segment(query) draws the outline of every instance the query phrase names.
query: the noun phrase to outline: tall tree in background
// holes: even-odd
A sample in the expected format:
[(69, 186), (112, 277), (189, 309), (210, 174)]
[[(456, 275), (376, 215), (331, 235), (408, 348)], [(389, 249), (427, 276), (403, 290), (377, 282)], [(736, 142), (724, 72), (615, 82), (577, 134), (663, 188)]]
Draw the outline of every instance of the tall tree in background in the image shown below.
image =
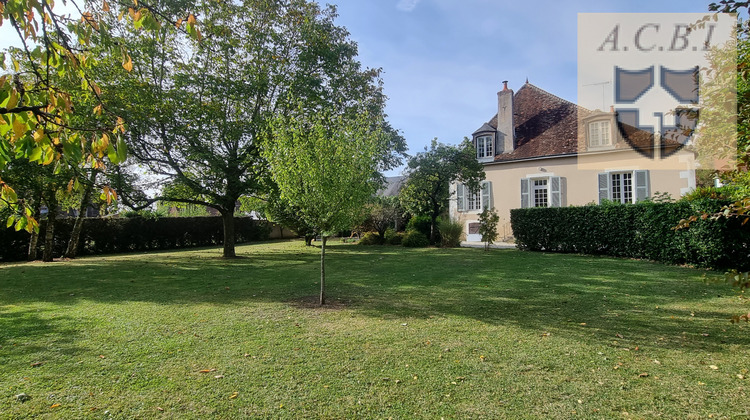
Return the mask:
[(475, 149), (469, 140), (465, 139), (461, 144), (454, 146), (443, 144), (434, 139), (429, 149), (419, 153), (409, 160), (406, 172), (407, 178), (400, 196), (404, 208), (413, 215), (429, 215), (431, 219), (431, 230), (430, 241), (435, 244), (437, 238), (437, 218), (448, 209), (450, 194), (450, 184), (457, 181), (466, 184), (470, 190), (475, 191), (479, 190), (479, 182), (483, 180), (485, 175), (482, 164), (477, 161)]
[(261, 196), (270, 188), (267, 164), (259, 153), (260, 135), (267, 130), (272, 119), (290, 112), (290, 99), (308, 110), (320, 106), (335, 108), (338, 114), (358, 112), (361, 101), (379, 113), (384, 102), (378, 70), (363, 69), (357, 59), (357, 48), (345, 29), (334, 24), (336, 13), (333, 6), (322, 8), (317, 3), (305, 0), (280, 1), (247, 0), (240, 2), (198, 2), (191, 7), (199, 13), (203, 41), (181, 42), (170, 29), (142, 31), (126, 25), (121, 28), (120, 40), (132, 51), (132, 72), (121, 71), (111, 75), (117, 82), (103, 87), (110, 108), (127, 117), (129, 147), (132, 155), (151, 171), (179, 188), (167, 189), (157, 200), (191, 203), (212, 207), (221, 213), (224, 224), (224, 257), (235, 257), (233, 212), (240, 196)]
[(293, 114), (276, 118), (263, 149), (263, 155), (269, 162), (273, 180), (279, 188), (281, 198), (299, 211), (298, 217), (322, 236), (321, 255), (320, 306), (325, 303), (325, 260), (327, 239), (336, 232), (353, 226), (362, 215), (361, 208), (375, 193), (381, 181), (377, 171), (384, 155), (389, 154), (389, 140), (371, 120), (383, 118), (379, 114), (372, 115), (363, 110), (357, 115), (343, 114), (327, 108), (306, 109), (298, 108)]

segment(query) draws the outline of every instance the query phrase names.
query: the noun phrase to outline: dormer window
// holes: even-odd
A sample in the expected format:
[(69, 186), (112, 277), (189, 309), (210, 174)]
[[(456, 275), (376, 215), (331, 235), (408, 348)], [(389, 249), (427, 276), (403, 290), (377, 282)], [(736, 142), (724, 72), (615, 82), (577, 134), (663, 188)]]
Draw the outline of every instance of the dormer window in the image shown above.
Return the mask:
[(588, 146), (593, 148), (610, 146), (612, 145), (611, 128), (610, 121), (593, 121), (588, 124)]
[(494, 140), (493, 135), (477, 136), (475, 145), (478, 159), (493, 158), (494, 156)]

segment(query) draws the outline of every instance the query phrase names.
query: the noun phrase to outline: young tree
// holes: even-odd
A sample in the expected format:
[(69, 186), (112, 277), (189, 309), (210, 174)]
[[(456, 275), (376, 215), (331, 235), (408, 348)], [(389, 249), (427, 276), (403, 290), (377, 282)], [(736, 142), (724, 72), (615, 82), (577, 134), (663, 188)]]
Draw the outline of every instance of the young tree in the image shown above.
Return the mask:
[(101, 87), (107, 94), (109, 107), (128, 117), (128, 142), (132, 156), (156, 175), (179, 187), (151, 200), (193, 203), (215, 208), (222, 215), (224, 230), (224, 257), (235, 257), (234, 212), (240, 196), (264, 196), (272, 186), (268, 182), (268, 168), (259, 151), (260, 135), (267, 131), (271, 119), (290, 112), (290, 100), (311, 109), (317, 106), (334, 107), (341, 113), (352, 112), (354, 104), (363, 101), (380, 111), (383, 101), (378, 70), (362, 69), (357, 59), (357, 48), (345, 29), (334, 24), (336, 13), (333, 6), (322, 8), (318, 3), (306, 0), (285, 1), (245, 0), (238, 2), (199, 1), (192, 6), (200, 15), (204, 41), (183, 41), (167, 28), (146, 32), (124, 25), (119, 39), (132, 50), (133, 71), (111, 74), (115, 83)]
[(490, 209), (485, 207), (479, 216), (479, 221), (480, 225), (479, 230), (482, 240), (485, 244), (485, 251), (489, 250), (491, 245), (494, 243), (498, 235), (497, 228), (499, 221), (499, 216), (494, 208)]
[(485, 175), (482, 164), (477, 161), (475, 149), (467, 138), (459, 146), (452, 146), (440, 143), (435, 138), (429, 148), (408, 160), (407, 179), (401, 193), (401, 200), (404, 207), (408, 212), (414, 215), (429, 215), (431, 219), (431, 230), (430, 239), (433, 244), (436, 240), (437, 229), (436, 225), (438, 217), (447, 210), (450, 196), (450, 184), (457, 181), (468, 185), (470, 189), (475, 191), (479, 189), (479, 182), (483, 180)]
[(264, 144), (263, 155), (269, 162), (273, 181), (277, 184), (281, 198), (299, 210), (299, 217), (322, 235), (321, 258), (320, 305), (325, 304), (325, 256), (327, 239), (337, 231), (351, 227), (361, 213), (360, 209), (372, 197), (378, 186), (377, 168), (384, 154), (388, 153), (387, 139), (377, 128), (373, 129), (372, 118), (379, 118), (363, 111), (356, 117), (338, 113), (330, 109), (317, 108), (308, 110), (298, 108), (293, 114), (277, 118), (272, 125), (272, 131)]

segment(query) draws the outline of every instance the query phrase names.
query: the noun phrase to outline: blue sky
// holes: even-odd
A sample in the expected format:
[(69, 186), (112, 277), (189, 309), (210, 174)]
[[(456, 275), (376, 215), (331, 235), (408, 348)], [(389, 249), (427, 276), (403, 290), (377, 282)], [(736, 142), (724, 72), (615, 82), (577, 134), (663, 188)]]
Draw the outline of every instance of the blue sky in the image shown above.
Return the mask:
[(408, 143), (411, 154), (421, 151), (435, 136), (443, 143), (456, 144), (492, 117), (496, 111), (496, 92), (501, 89), (503, 80), (508, 80), (510, 88), (517, 90), (526, 81), (575, 103), (577, 94), (577, 14), (597, 12), (707, 12), (710, 1), (672, 0), (626, 1), (559, 1), (433, 0), (339, 0), (337, 24), (346, 27), (359, 47), (360, 60), (366, 67), (382, 67), (388, 101), (387, 112), (392, 126), (402, 131)]

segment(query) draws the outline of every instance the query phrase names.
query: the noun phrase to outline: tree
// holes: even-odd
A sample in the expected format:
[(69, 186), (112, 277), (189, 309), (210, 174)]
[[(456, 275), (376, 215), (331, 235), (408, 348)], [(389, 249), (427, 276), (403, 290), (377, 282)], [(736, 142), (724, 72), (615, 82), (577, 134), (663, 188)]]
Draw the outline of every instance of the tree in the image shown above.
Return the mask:
[(393, 197), (375, 196), (370, 202), (366, 204), (363, 210), (365, 214), (365, 219), (363, 225), (365, 230), (377, 232), (381, 239), (384, 239), (385, 231), (389, 228), (394, 228), (399, 222), (404, 212), (400, 205), (398, 197), (394, 196)]
[(116, 82), (101, 88), (107, 93), (107, 105), (126, 117), (130, 130), (127, 136), (132, 156), (156, 175), (176, 186), (153, 200), (180, 202), (204, 205), (215, 209), (222, 215), (224, 230), (224, 257), (235, 257), (234, 230), (234, 212), (239, 198), (243, 196), (264, 197), (272, 188), (267, 164), (259, 152), (260, 138), (267, 131), (271, 120), (292, 111), (291, 104), (303, 103), (308, 110), (318, 106), (336, 108), (339, 113), (359, 112), (358, 103), (363, 102), (378, 112), (384, 106), (378, 70), (362, 69), (357, 59), (357, 48), (345, 29), (334, 24), (336, 13), (333, 6), (322, 8), (317, 3), (305, 0), (283, 1), (245, 0), (241, 2), (201, 1), (192, 6), (199, 12), (203, 41), (183, 41), (166, 28), (145, 32), (131, 26), (120, 27), (119, 40), (132, 50), (133, 72), (119, 71), (111, 75)]
[(278, 117), (272, 125), (270, 134), (264, 144), (263, 155), (269, 162), (273, 180), (278, 187), (282, 199), (299, 210), (299, 217), (322, 236), (321, 257), (320, 305), (325, 304), (325, 256), (327, 239), (337, 231), (351, 227), (361, 213), (360, 209), (374, 194), (379, 184), (377, 169), (383, 155), (388, 153), (388, 139), (370, 121), (381, 117), (363, 112), (355, 116), (340, 113), (330, 109), (308, 109), (298, 108), (292, 115)]
[[(76, 169), (86, 165), (101, 169), (107, 159), (115, 163), (124, 155), (124, 144), (120, 136), (124, 131), (122, 120), (101, 106), (102, 91), (91, 73), (98, 62), (91, 55), (92, 47), (116, 49), (122, 58), (121, 65), (128, 69), (130, 60), (127, 51), (111, 39), (108, 26), (102, 23), (103, 15), (114, 15), (117, 11), (130, 12), (131, 21), (137, 25), (147, 22), (158, 23), (148, 6), (126, 5), (115, 11), (105, 0), (84, 2), (71, 0), (67, 3), (80, 12), (80, 18), (62, 14), (53, 9), (53, 2), (30, 0), (0, 1), (0, 25), (10, 25), (18, 35), (19, 48), (11, 50), (12, 71), (5, 68), (6, 52), (0, 53), (0, 65), (4, 73), (0, 76), (0, 171), (13, 159), (26, 159), (44, 165), (54, 164), (58, 168)], [(38, 228), (33, 212), (0, 173), (0, 207), (10, 210), (9, 225), (33, 231)], [(82, 126), (76, 117), (83, 113), (90, 116)], [(89, 108), (79, 106), (87, 103), (95, 103)], [(90, 113), (85, 111), (92, 108), (96, 112)], [(185, 27), (191, 29), (189, 22)]]
[(452, 146), (443, 144), (434, 139), (429, 149), (419, 153), (409, 160), (406, 172), (407, 179), (401, 193), (401, 200), (404, 207), (408, 212), (414, 215), (429, 215), (431, 219), (431, 242), (435, 244), (437, 233), (437, 220), (440, 215), (447, 210), (450, 197), (450, 184), (457, 181), (466, 184), (471, 191), (478, 191), (480, 181), (484, 179), (484, 172), (482, 164), (477, 161), (475, 149), (469, 140), (465, 139), (459, 146)]
[(485, 243), (485, 251), (489, 250), (491, 245), (493, 244), (498, 235), (497, 228), (499, 220), (499, 216), (495, 210), (495, 209), (484, 208), (484, 210), (480, 213), (479, 218), (480, 227), (479, 228), (479, 233), (483, 242)]

